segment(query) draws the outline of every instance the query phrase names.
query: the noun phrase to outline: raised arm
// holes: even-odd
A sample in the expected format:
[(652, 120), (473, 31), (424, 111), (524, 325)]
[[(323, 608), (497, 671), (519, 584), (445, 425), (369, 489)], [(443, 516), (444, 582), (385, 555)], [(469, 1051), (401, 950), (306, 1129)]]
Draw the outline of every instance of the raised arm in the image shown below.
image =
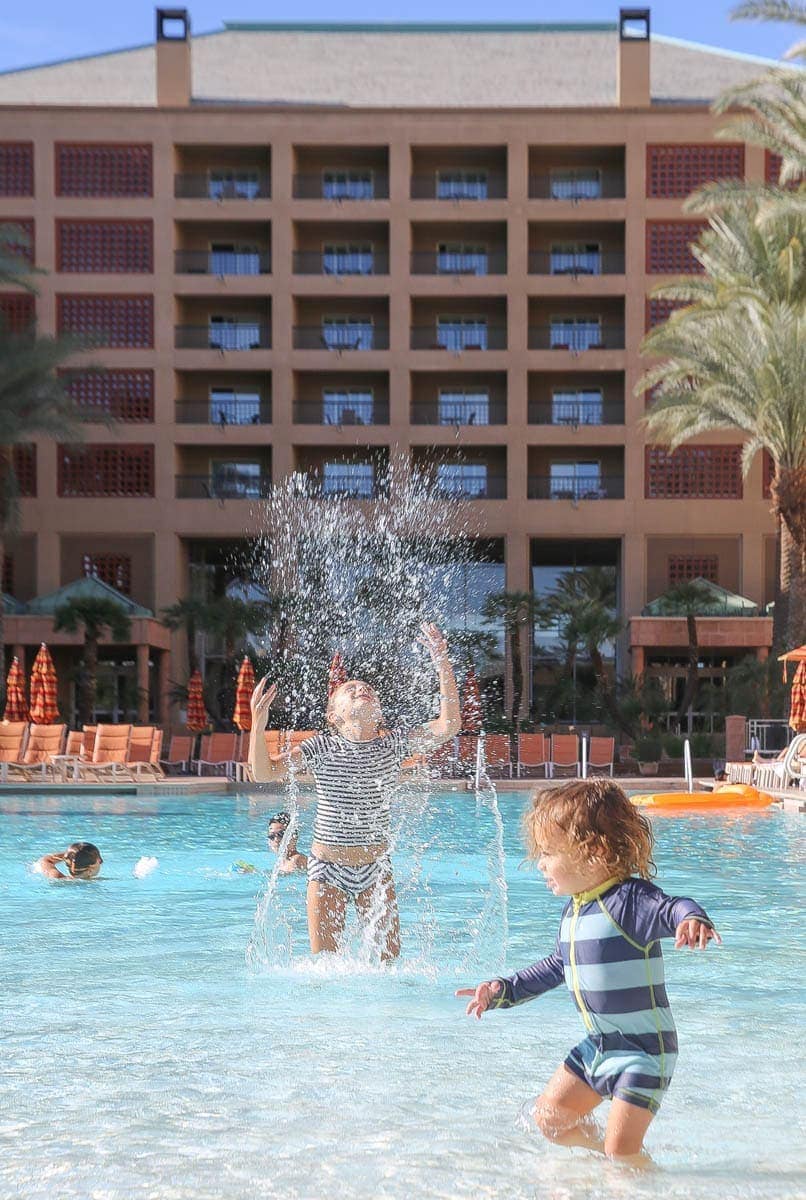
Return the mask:
[(461, 726), (459, 696), (453, 669), (449, 659), (447, 641), (437, 626), (431, 623), (424, 623), (421, 628), (422, 635), (417, 641), (428, 650), (439, 679), (440, 712), (438, 718), (411, 732), (410, 739), (413, 751), (435, 748), (460, 732)]
[(256, 686), (251, 698), (252, 727), (250, 732), (249, 753), (249, 763), (255, 782), (280, 782), (287, 777), (287, 762), (283, 759), (275, 760), (270, 757), (264, 734), (268, 719), (269, 710), (277, 694), (277, 684), (268, 685), (268, 677), (263, 677)]

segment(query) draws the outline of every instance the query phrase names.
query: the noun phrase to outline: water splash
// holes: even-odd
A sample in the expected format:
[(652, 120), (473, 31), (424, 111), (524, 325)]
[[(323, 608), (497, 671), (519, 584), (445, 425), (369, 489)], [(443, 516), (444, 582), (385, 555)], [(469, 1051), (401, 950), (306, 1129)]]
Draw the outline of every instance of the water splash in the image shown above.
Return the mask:
[[(305, 476), (291, 476), (259, 510), (262, 530), (254, 548), (253, 577), (274, 598), (270, 656), (257, 666), (279, 683), (279, 697), (269, 724), (285, 728), (323, 728), (328, 668), (333, 652), (340, 651), (352, 676), (366, 680), (378, 690), (387, 727), (414, 728), (435, 717), (439, 709), (438, 680), (428, 656), (415, 642), (422, 621), (434, 621), (451, 639), (454, 634), (453, 601), (474, 533), (470, 507), (445, 498), (427, 479), (391, 473), (387, 493), (368, 505), (340, 496), (323, 499)], [(434, 788), (431, 781), (402, 781), (394, 798), (391, 849), (407, 959), (431, 970), (437, 933), (429, 881), (431, 840), (421, 832)], [(477, 801), (481, 837), (486, 838), (488, 876), (482, 913), (469, 919), (475, 961), (502, 961), (506, 944), (506, 889), (503, 879), (502, 829), (494, 787), (487, 779)], [(247, 957), (252, 967), (279, 967), (308, 950), (278, 895), (278, 867), (274, 868), (258, 901)], [(362, 923), (349, 916), (343, 943), (344, 954), (357, 964), (377, 961), (381, 908)], [(293, 816), (277, 858), (299, 827), (299, 784), (293, 773), (288, 781), (285, 805)]]

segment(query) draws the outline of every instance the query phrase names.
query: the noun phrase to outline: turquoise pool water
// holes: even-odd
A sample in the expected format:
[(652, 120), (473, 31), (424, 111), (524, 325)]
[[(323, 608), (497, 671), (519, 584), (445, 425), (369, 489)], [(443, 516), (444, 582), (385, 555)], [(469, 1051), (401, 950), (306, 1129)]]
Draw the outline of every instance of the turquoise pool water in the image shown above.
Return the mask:
[[(667, 950), (667, 974), (681, 1040), (679, 1070), (647, 1143), (660, 1169), (644, 1177), (547, 1144), (517, 1127), (518, 1113), (581, 1034), (571, 1000), (562, 989), (516, 1011), (469, 1022), (452, 990), (488, 974), (498, 954), (512, 967), (533, 961), (552, 946), (561, 905), (520, 862), (517, 822), (525, 797), (503, 794), (510, 943), (502, 947), (500, 924), (480, 919), (489, 887), (486, 818), (466, 794), (436, 795), (410, 824), (397, 858), (403, 889), (404, 960), (387, 971), (351, 959), (336, 965), (312, 964), (304, 953), (303, 879), (283, 878), (277, 895), (292, 953), (287, 965), (252, 969), (245, 960), (262, 879), (229, 871), (237, 858), (266, 866), (265, 822), (278, 803), (269, 797), (113, 798), (0, 797), (2, 947), (0, 961), (3, 1051), (0, 1061), (0, 1196), (164, 1200), (221, 1198), (532, 1197), (550, 1200), (643, 1197), (791, 1200), (804, 1194), (802, 1139), (802, 821), (779, 812), (657, 820), (659, 881), (668, 891), (694, 895), (712, 912), (726, 940), (723, 949), (700, 957)], [(26, 869), (31, 860), (76, 838), (96, 841), (104, 856), (103, 877), (92, 884), (53, 886)], [(156, 856), (160, 865), (143, 879), (132, 868), (142, 855)]]

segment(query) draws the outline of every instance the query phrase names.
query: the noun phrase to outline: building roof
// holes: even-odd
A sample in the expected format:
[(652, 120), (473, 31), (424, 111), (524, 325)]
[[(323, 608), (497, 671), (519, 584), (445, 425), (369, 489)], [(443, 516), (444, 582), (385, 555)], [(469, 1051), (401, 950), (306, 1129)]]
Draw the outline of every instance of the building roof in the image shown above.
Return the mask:
[[(703, 603), (697, 607), (697, 616), (729, 616), (750, 617), (758, 615), (758, 606), (750, 600), (701, 577), (691, 580), (703, 597)], [(642, 611), (642, 616), (687, 616), (685, 606), (675, 603), (676, 588), (672, 588), (646, 605)]]
[[(317, 105), (370, 108), (417, 108), (602, 107), (616, 105), (618, 32), (616, 23), (428, 25), (241, 23), (228, 21), (221, 30), (191, 37), (193, 103), (271, 104), (281, 106)], [(148, 45), (0, 73), (0, 104), (87, 106), (154, 106), (156, 97), (156, 46)], [(707, 103), (725, 88), (758, 76), (767, 60), (655, 35), (651, 39), (652, 99), (658, 103)]]
[(28, 603), (24, 608), (25, 615), (52, 616), (59, 607), (73, 600), (90, 598), (112, 600), (122, 607), (128, 617), (149, 618), (153, 616), (152, 611), (138, 604), (127, 596), (93, 576), (88, 576), (68, 583), (54, 592), (47, 595), (38, 597)]

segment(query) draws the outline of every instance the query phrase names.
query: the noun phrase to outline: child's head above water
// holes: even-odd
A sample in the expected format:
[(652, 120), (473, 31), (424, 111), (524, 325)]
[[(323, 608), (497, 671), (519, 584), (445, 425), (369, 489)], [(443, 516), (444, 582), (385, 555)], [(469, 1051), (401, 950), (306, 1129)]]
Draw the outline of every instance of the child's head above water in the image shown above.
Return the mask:
[(65, 853), (64, 860), (72, 877), (81, 878), (90, 878), (98, 874), (103, 861), (99, 850), (94, 844), (85, 842), (75, 842), (70, 845)]
[(541, 788), (534, 792), (523, 820), (523, 828), (528, 858), (537, 862), (550, 888), (557, 894), (573, 894), (612, 877), (623, 879), (635, 874), (648, 879), (656, 872), (652, 857), (653, 839), (650, 824), (612, 779), (572, 780), (563, 786)]
[(337, 732), (341, 732), (344, 728), (357, 725), (377, 731), (381, 723), (381, 710), (379, 697), (375, 689), (369, 684), (361, 680), (348, 680), (335, 689), (329, 698), (326, 713), (326, 720)]

